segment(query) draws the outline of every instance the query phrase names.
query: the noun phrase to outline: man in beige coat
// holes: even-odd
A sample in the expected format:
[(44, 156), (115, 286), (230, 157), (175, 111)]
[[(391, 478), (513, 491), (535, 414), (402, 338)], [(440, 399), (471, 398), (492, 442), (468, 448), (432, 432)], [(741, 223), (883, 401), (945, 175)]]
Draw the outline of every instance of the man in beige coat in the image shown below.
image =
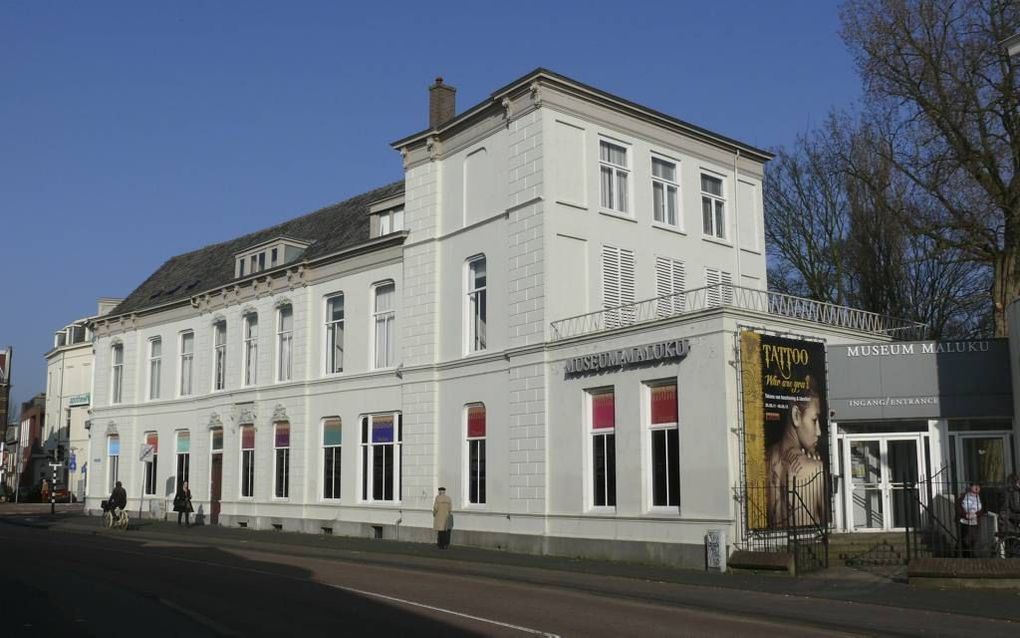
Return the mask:
[(449, 496), (446, 496), (446, 487), (440, 487), (434, 502), (433, 511), (434, 519), (433, 528), (437, 533), (437, 545), (439, 549), (448, 549), (450, 543), (450, 539), (452, 523), (452, 502)]

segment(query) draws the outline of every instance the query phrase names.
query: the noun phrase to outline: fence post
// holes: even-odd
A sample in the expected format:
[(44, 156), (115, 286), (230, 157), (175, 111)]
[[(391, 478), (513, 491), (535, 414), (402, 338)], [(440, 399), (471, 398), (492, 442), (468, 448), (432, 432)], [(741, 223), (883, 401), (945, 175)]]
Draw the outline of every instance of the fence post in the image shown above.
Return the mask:
[(908, 509), (908, 504), (913, 504), (914, 500), (910, 498), (913, 483), (906, 482), (904, 488), (904, 497), (905, 501), (904, 506), (904, 510), (907, 514), (905, 524), (905, 538), (906, 558), (908, 564), (911, 557), (911, 524), (912, 520), (911, 509)]

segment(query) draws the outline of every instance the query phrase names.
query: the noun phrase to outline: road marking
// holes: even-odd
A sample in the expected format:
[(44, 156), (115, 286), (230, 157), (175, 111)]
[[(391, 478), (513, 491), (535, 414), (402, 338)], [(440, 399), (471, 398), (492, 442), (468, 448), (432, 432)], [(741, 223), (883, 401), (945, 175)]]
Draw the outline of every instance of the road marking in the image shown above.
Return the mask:
[[(235, 566), (222, 563), (211, 563), (207, 561), (192, 559), (127, 550), (116, 548), (106, 548), (106, 550), (130, 555), (142, 556), (186, 563), (199, 564), (207, 566), (215, 565), (216, 567), (276, 577), (306, 583), (318, 584), (349, 592), (417, 607), (507, 628), (525, 633), (551, 638), (561, 638), (557, 634), (467, 614), (460, 612), (372, 592), (314, 580), (304, 579), (254, 568)], [(179, 606), (159, 598), (159, 602), (166, 604), (189, 616), (188, 611)], [(151, 545), (149, 540), (145, 545)]]
[(503, 622), (467, 614), (451, 610), (377, 593), (334, 584), (328, 584), (330, 587), (357, 594), (430, 610), (511, 629), (548, 638), (560, 638), (559, 635), (539, 630)]

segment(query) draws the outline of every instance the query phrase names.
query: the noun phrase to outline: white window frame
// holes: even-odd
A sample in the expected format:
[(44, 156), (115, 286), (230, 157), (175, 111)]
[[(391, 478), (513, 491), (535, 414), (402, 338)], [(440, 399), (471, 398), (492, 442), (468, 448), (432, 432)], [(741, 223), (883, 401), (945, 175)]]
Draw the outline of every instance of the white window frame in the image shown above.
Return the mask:
[[(339, 291), (328, 295), (324, 297), (324, 350), (325, 354), (324, 369), (327, 375), (339, 374), (343, 372), (344, 364), (344, 345), (346, 314), (346, 300), (343, 292)], [(339, 300), (341, 307), (341, 319), (334, 320), (330, 311), (331, 305), (335, 300)], [(338, 332), (340, 336), (339, 363), (334, 356), (336, 349), (336, 336)]]
[[(617, 479), (616, 446), (616, 428), (598, 430), (594, 429), (594, 415), (593, 402), (595, 395), (611, 391), (614, 395), (614, 408), (615, 410), (616, 386), (600, 386), (592, 388), (584, 389), (583, 395), (585, 403), (584, 410), (585, 417), (583, 425), (585, 429), (586, 453), (585, 458), (586, 476), (585, 481), (586, 485), (585, 493), (589, 511), (600, 513), (608, 513), (615, 512), (619, 501), (617, 491), (618, 483)], [(614, 464), (613, 483), (614, 505), (597, 505), (594, 484), (596, 467), (594, 462), (595, 440), (596, 436), (606, 436), (613, 435), (613, 448)], [(608, 482), (606, 493), (608, 501)]]
[[(361, 449), (359, 464), (360, 502), (369, 503), (398, 504), (402, 502), (402, 412), (394, 411), (359, 415), (359, 445)], [(374, 464), (374, 447), (393, 446), (393, 462), (390, 467), (390, 479), (392, 483), (393, 499), (376, 499), (373, 492)], [(389, 416), (393, 418), (393, 441), (388, 443), (384, 442), (376, 443), (371, 440), (373, 419), (382, 416)]]
[[(652, 193), (653, 225), (660, 226), (672, 230), (683, 231), (683, 216), (681, 210), (680, 179), (680, 162), (676, 160), (662, 155), (652, 154), (650, 162)], [(672, 166), (674, 174), (674, 180), (655, 175), (655, 166), (657, 162)], [(656, 208), (655, 203), (655, 192), (657, 187), (663, 191), (663, 207), (661, 211)], [(668, 220), (670, 188), (673, 192), (674, 213), (675, 217), (672, 223)], [(657, 219), (661, 212), (663, 219)]]
[[(143, 496), (156, 496), (159, 491), (158, 462), (158, 456), (159, 434), (157, 431), (145, 431), (143, 434), (143, 442), (148, 446), (149, 435), (154, 435), (156, 438), (156, 448), (149, 459), (143, 462)], [(150, 479), (152, 489), (150, 492)]]
[[(257, 385), (258, 361), (258, 345), (259, 325), (258, 314), (255, 312), (249, 312), (243, 316), (243, 332), (242, 336), (243, 342), (243, 362), (242, 379), (244, 387), (249, 387)], [(254, 334), (252, 334), (252, 319), (254, 319)]]
[[(293, 361), (294, 331), (295, 321), (293, 305), (288, 303), (277, 307), (277, 337), (276, 341), (277, 377), (277, 382), (285, 382), (293, 380)], [(285, 332), (283, 324), (285, 312), (289, 312), (290, 318), (290, 329)]]
[[(227, 347), (227, 341), (228, 333), (226, 319), (213, 322), (213, 359), (212, 372), (213, 392), (226, 390)], [(221, 325), (222, 327), (222, 341), (218, 341)]]
[(111, 404), (118, 404), (122, 403), (123, 397), (124, 368), (124, 347), (123, 343), (116, 343), (111, 346)]
[[(667, 495), (667, 505), (655, 505), (655, 462), (653, 444), (654, 432), (676, 430), (678, 456), (680, 448), (679, 407), (679, 385), (676, 377), (647, 381), (642, 384), (642, 400), (646, 409), (642, 410), (644, 416), (644, 447), (646, 451), (645, 465), (648, 469), (646, 481), (647, 499), (647, 511), (659, 513), (679, 513), (682, 490), (679, 486), (680, 472), (679, 456), (676, 460), (675, 467), (677, 474), (678, 491), (676, 495), (677, 505), (669, 505)], [(672, 423), (652, 424), (652, 388), (672, 385), (677, 391), (677, 421)], [(667, 435), (667, 455), (668, 453), (668, 433)]]
[[(111, 493), (114, 488), (119, 477), (120, 445), (120, 438), (119, 434), (111, 434), (107, 436), (107, 493)], [(118, 450), (117, 454), (111, 454), (111, 443), (116, 438), (118, 445)]]
[[(598, 158), (599, 172), (598, 179), (600, 208), (614, 214), (632, 217), (630, 176), (631, 172), (631, 149), (629, 145), (617, 140), (605, 137), (598, 137)], [(618, 164), (607, 159), (603, 159), (602, 150), (604, 145), (624, 150), (625, 164)], [(610, 174), (610, 186), (607, 203), (606, 194), (603, 189), (603, 174)], [(625, 186), (626, 192), (621, 198), (618, 186), (621, 181)]]
[[(273, 423), (273, 483), (272, 496), (273, 500), (289, 500), (290, 475), (291, 465), (291, 451), (292, 447), (290, 439), (293, 429), (289, 421), (278, 421)], [(284, 447), (277, 446), (277, 430), (284, 423), (288, 429), (288, 445)], [(281, 469), (281, 465), (279, 461), (280, 451), (284, 451), (282, 469), (284, 476), (283, 495), (279, 494), (278, 487)]]
[[(189, 430), (178, 430), (175, 432), (174, 445), (175, 469), (176, 484), (178, 488), (186, 481), (190, 480), (190, 455), (191, 457), (190, 447), (191, 439)], [(180, 441), (183, 434), (188, 438), (188, 452), (180, 452)], [(184, 461), (185, 471), (183, 477), (181, 472), (182, 456)]]
[[(322, 485), (319, 495), (320, 500), (327, 502), (338, 502), (342, 501), (343, 475), (343, 422), (340, 416), (332, 415), (320, 419), (319, 437), (321, 454), (319, 455), (320, 465), (319, 475), (322, 479)], [(327, 421), (335, 420), (340, 422), (341, 436), (341, 442), (337, 444), (325, 444), (325, 433)], [(333, 473), (331, 479), (335, 479), (327, 483), (325, 457), (328, 450), (333, 458)], [(333, 496), (326, 496), (327, 485), (331, 488)], [(334, 485), (336, 477), (340, 479), (339, 486)]]
[[(194, 392), (194, 383), (195, 363), (194, 358), (196, 343), (194, 331), (190, 330), (186, 330), (181, 332), (178, 340), (180, 353), (179, 396), (191, 396)], [(190, 336), (191, 345), (190, 352), (185, 352), (185, 339)]]
[[(162, 350), (162, 340), (160, 336), (155, 336), (148, 340), (149, 361), (148, 370), (148, 400), (158, 400), (160, 397), (161, 386)], [(158, 346), (159, 351), (158, 355), (155, 351)]]
[[(251, 500), (255, 498), (255, 491), (256, 484), (255, 480), (257, 467), (255, 454), (257, 446), (257, 432), (253, 424), (242, 424), (239, 428), (239, 435), (238, 439), (239, 451), (239, 460), (238, 464), (239, 474), (239, 489), (238, 494), (240, 499)], [(248, 483), (250, 494), (245, 495), (245, 468), (244, 461), (245, 455), (251, 453), (250, 472), (250, 479)], [(252, 448), (244, 448), (244, 428), (251, 428), (252, 432)]]
[[(728, 199), (727, 177), (704, 169), (699, 172), (699, 186), (702, 216), (702, 232), (704, 237), (716, 241), (729, 242), (728, 226), (729, 224), (727, 203)], [(720, 195), (708, 192), (702, 187), (702, 180), (706, 177), (718, 181), (720, 185)], [(705, 232), (704, 204), (710, 201), (712, 210), (710, 232)], [(718, 222), (717, 214), (721, 205), (721, 226)]]
[[(480, 509), (486, 507), (488, 500), (488, 483), (487, 479), (488, 469), (488, 419), (487, 406), (481, 402), (474, 402), (464, 406), (463, 428), (465, 444), (464, 456), (465, 466), (465, 482), (463, 491), (465, 507)], [(480, 478), (480, 485), (484, 485), (480, 500), (471, 501), (471, 482), (476, 469), (472, 467), (471, 448), (473, 443), (480, 443), (484, 460), (483, 469), (477, 472)], [(470, 408), (481, 407), (485, 413), (486, 425), (485, 435), (480, 437), (473, 437), (468, 433)]]
[(379, 236), (383, 236), (392, 233), (401, 231), (405, 229), (404, 223), (405, 219), (404, 212), (404, 207), (400, 206), (377, 213), (378, 223), (378, 232)]
[[(372, 351), (371, 369), (377, 370), (393, 368), (396, 364), (397, 353), (395, 348), (396, 336), (396, 286), (394, 281), (388, 280), (373, 285), (371, 298), (372, 308)], [(392, 307), (388, 310), (381, 311), (377, 310), (379, 295), (379, 291), (387, 287), (392, 287), (393, 291), (392, 297), (393, 301)], [(387, 331), (385, 335), (386, 358), (380, 366), (379, 349), (379, 328), (381, 320)]]
[[(488, 297), (487, 293), (488, 275), (487, 260), (484, 253), (468, 258), (465, 263), (465, 288), (464, 321), (466, 329), (464, 333), (464, 351), (468, 354), (485, 351), (487, 349)], [(485, 270), (485, 284), (477, 288), (473, 287), (476, 278), (473, 275), (473, 271), (478, 263), (482, 263)], [(479, 325), (481, 325), (481, 334), (479, 337)]]

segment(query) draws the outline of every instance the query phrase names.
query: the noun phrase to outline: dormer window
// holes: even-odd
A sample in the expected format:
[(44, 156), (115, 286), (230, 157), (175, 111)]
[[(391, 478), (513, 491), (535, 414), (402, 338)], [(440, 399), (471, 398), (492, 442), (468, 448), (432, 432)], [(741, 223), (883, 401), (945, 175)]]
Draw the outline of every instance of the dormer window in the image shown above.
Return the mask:
[(377, 214), (378, 220), (379, 236), (390, 234), (404, 229), (404, 209), (401, 207)]
[(374, 203), (369, 207), (370, 221), (370, 237), (380, 237), (401, 231), (405, 229), (404, 216), (404, 205), (403, 194)]
[(241, 253), (236, 254), (235, 277), (239, 278), (254, 275), (260, 272), (287, 264), (299, 258), (311, 242), (285, 237), (281, 237), (257, 245)]

